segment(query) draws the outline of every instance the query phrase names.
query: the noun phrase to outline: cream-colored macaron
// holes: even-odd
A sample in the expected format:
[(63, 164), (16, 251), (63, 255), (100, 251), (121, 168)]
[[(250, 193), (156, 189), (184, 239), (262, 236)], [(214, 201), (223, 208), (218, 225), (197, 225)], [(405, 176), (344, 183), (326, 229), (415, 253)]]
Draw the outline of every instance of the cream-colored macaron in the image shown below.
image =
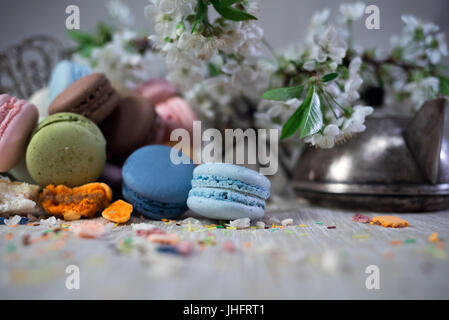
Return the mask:
[(50, 100), (50, 93), (49, 89), (46, 87), (37, 91), (30, 97), (29, 101), (37, 107), (39, 112), (39, 122), (41, 121), (49, 115), (48, 110), (51, 101)]

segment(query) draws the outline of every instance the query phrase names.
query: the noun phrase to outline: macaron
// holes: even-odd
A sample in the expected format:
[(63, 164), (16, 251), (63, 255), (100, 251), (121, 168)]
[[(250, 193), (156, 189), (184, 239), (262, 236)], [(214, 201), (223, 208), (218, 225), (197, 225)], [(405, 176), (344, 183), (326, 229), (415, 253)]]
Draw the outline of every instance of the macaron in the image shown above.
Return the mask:
[(49, 115), (48, 113), (48, 109), (50, 104), (50, 92), (48, 88), (47, 87), (41, 89), (37, 91), (30, 97), (29, 102), (36, 106), (38, 110), (39, 114), (39, 121), (43, 120), (43, 119)]
[(153, 79), (145, 82), (135, 89), (135, 92), (141, 95), (150, 101), (154, 105), (161, 103), (174, 96), (178, 95), (177, 89), (175, 85), (164, 79)]
[(38, 110), (34, 105), (28, 102), (2, 93), (0, 96), (0, 172), (7, 172), (17, 165), (25, 153), (30, 136), (38, 121)]
[(258, 219), (264, 215), (265, 207), (265, 202), (268, 198), (270, 194), (270, 181), (263, 175), (253, 170), (240, 166), (222, 163), (210, 163), (200, 165), (194, 170), (192, 182), (191, 181), (192, 188), (189, 194), (187, 202), (189, 208), (200, 215), (208, 218), (222, 220), (233, 220), (243, 218)]
[(49, 108), (49, 114), (53, 114), (61, 112), (68, 112), (80, 114), (88, 118), (97, 124), (101, 123), (104, 120), (114, 111), (119, 101), (120, 96), (103, 73), (93, 73), (82, 78), (70, 85), (53, 100)]
[(117, 107), (111, 115), (102, 123), (100, 127), (107, 141), (107, 153), (111, 158), (120, 159), (125, 159), (134, 151), (143, 146), (150, 144), (155, 139), (156, 131), (156, 119), (157, 115), (154, 107), (148, 100), (141, 96), (134, 94), (120, 99)]
[[(123, 185), (122, 192), (124, 198), (133, 205), (135, 210), (148, 218), (158, 220), (165, 218), (170, 219), (176, 218), (188, 210), (186, 203), (195, 166), (192, 162), (190, 158), (178, 151), (167, 146), (155, 145), (151, 145), (142, 148), (134, 152), (126, 161), (122, 170)], [(171, 160), (171, 156), (172, 150), (175, 155), (181, 158), (183, 163), (179, 164), (174, 164)]]
[(38, 126), (34, 131), (26, 153), (26, 164), (29, 172), (34, 181), (42, 186), (46, 186), (50, 184), (59, 185), (64, 185), (68, 187), (75, 187), (96, 181), (101, 174), (105, 165), (106, 159), (106, 141), (100, 129), (90, 120), (80, 115), (72, 113), (58, 113), (47, 118), (42, 122)]
[(122, 189), (122, 166), (114, 163), (108, 162), (107, 162), (101, 175), (98, 181), (107, 184), (113, 191), (115, 197), (120, 197), (120, 196)]
[(87, 75), (93, 73), (90, 67), (86, 65), (81, 64), (70, 61), (65, 60), (58, 63), (53, 70), (50, 78), (49, 85), (49, 97), (51, 102), (54, 99), (63, 91), (69, 86), (76, 81), (81, 78)]
[(170, 136), (172, 131), (176, 129), (181, 128), (186, 129), (192, 136), (193, 132), (193, 123), (196, 119), (196, 116), (188, 102), (183, 99), (179, 97), (172, 97), (156, 106), (156, 111), (158, 115), (162, 120), (164, 129), (163, 137), (159, 139), (165, 143), (170, 142)]

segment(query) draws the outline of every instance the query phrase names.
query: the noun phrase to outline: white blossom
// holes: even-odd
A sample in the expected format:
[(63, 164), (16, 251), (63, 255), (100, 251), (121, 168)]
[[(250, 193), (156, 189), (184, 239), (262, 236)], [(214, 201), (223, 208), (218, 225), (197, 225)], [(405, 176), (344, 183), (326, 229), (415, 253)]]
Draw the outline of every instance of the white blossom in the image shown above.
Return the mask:
[(109, 12), (110, 16), (124, 26), (129, 27), (131, 27), (135, 22), (135, 18), (130, 9), (126, 5), (125, 6), (121, 0), (110, 0), (106, 5)]
[(433, 37), (427, 36), (426, 41), (427, 48), (425, 51), (426, 54), (431, 63), (435, 65), (439, 63), (441, 60), (443, 56), (448, 56), (448, 50), (446, 40), (445, 38), (445, 34), (441, 33), (440, 33)]
[(322, 63), (329, 59), (337, 64), (341, 64), (342, 60), (346, 54), (346, 44), (341, 41), (335, 28), (331, 26), (326, 31), (324, 34), (319, 34), (315, 35), (315, 39), (316, 47), (313, 57), (316, 61)]
[(141, 54), (134, 50), (130, 50), (130, 41), (137, 39), (137, 34), (131, 30), (125, 29), (115, 33), (111, 42), (107, 44), (103, 47), (97, 48), (93, 51), (89, 62), (94, 71), (104, 73), (112, 82), (120, 87), (124, 87), (129, 89), (133, 89), (142, 82), (154, 78), (159, 78), (164, 76), (166, 72), (166, 68), (164, 60), (156, 53), (149, 51)]
[(358, 20), (363, 17), (366, 5), (365, 4), (361, 2), (356, 2), (358, 3), (350, 4), (344, 4), (340, 5), (339, 10), (340, 15), (339, 20), (346, 23), (350, 21), (354, 21)]
[(410, 98), (413, 104), (413, 107), (415, 111), (419, 110), (422, 105), (423, 105), (426, 100), (432, 99), (436, 97), (439, 90), (439, 79), (434, 77), (428, 77), (421, 80), (409, 83), (404, 86), (404, 91), (410, 94)]
[(327, 126), (326, 126), (322, 133), (318, 133), (305, 138), (305, 142), (317, 147), (325, 149), (333, 148), (335, 144), (337, 136), (340, 134), (340, 130), (337, 125), (331, 124)]
[(341, 132), (339, 136), (338, 135), (338, 140), (341, 141), (346, 139), (350, 137), (355, 133), (359, 133), (365, 131), (366, 128), (364, 124), (365, 122), (365, 118), (373, 113), (373, 108), (368, 106), (355, 106), (353, 109), (354, 111), (349, 119), (345, 119), (341, 128)]

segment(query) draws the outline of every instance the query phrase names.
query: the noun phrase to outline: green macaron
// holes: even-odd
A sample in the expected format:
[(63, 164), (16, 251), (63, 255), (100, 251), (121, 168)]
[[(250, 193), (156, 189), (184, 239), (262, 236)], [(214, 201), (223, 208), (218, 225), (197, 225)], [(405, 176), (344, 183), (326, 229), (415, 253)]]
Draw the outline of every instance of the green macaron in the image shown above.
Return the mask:
[(51, 184), (59, 185), (62, 184), (69, 187), (73, 187), (96, 181), (101, 174), (104, 168), (106, 160), (106, 141), (100, 129), (90, 120), (80, 115), (72, 113), (57, 113), (43, 120), (34, 131), (26, 152), (26, 165), (31, 176), (39, 185), (44, 186)]

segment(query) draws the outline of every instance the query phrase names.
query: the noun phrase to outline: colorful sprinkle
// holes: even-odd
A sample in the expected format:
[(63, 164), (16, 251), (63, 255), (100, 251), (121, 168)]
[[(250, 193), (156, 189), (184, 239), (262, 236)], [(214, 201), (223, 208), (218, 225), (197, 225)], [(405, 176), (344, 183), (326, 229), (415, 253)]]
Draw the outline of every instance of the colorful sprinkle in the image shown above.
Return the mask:
[(356, 214), (352, 217), (352, 221), (356, 222), (365, 223), (369, 223), (371, 222), (371, 218), (367, 216), (360, 214), (356, 213), (358, 214)]
[(223, 247), (226, 251), (231, 253), (235, 252), (235, 246), (233, 242), (231, 241), (226, 241), (225, 243), (224, 241)]
[(26, 225), (29, 221), (29, 219), (25, 217), (22, 217), (19, 223), (17, 224), (22, 225)]
[(370, 235), (368, 234), (356, 234), (358, 235), (353, 235), (352, 238), (357, 239), (366, 239), (370, 237)]
[(438, 233), (434, 232), (436, 233), (433, 233), (429, 236), (428, 241), (432, 243), (436, 243), (439, 242)]

